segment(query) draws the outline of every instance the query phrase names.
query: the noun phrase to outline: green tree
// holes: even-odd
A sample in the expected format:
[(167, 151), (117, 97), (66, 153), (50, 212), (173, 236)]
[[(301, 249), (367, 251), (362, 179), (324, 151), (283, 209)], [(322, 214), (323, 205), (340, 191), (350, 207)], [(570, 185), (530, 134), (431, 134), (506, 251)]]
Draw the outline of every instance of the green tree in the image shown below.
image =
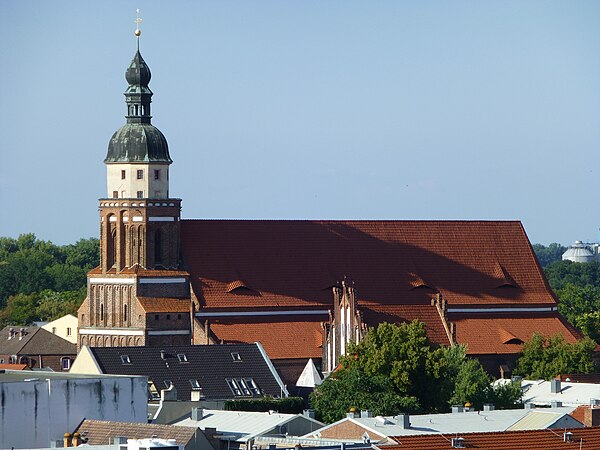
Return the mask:
[(538, 334), (534, 334), (531, 340), (523, 345), (522, 356), (518, 359), (514, 374), (533, 379), (550, 379), (562, 373), (578, 373), (582, 374), (596, 372), (597, 368), (592, 360), (593, 354), (596, 344), (592, 339), (586, 338), (572, 344), (564, 342), (563, 336), (559, 334), (549, 337)]
[(420, 410), (419, 401), (414, 397), (401, 395), (393, 388), (393, 384), (390, 379), (382, 375), (372, 376), (367, 375), (357, 367), (348, 369), (343, 368), (325, 380), (325, 382), (314, 390), (310, 397), (311, 406), (315, 409), (318, 417), (327, 423), (333, 422), (342, 419), (351, 407), (357, 410), (368, 409), (376, 415), (392, 415), (400, 411), (413, 412)]
[(583, 285), (576, 285), (568, 282), (561, 288), (556, 291), (559, 298), (559, 312), (572, 324), (577, 326), (578, 317), (584, 314), (600, 310), (600, 288), (589, 284)]
[(0, 321), (3, 326), (10, 325), (29, 325), (33, 322), (39, 319), (36, 314), (36, 310), (38, 299), (37, 294), (32, 294), (28, 295), (24, 294), (17, 294), (17, 295), (9, 297), (6, 308), (0, 312)]
[(533, 244), (533, 249), (542, 267), (545, 267), (557, 261), (561, 261), (562, 255), (567, 249), (567, 248), (557, 243), (551, 243), (548, 247), (541, 244)]
[(38, 302), (36, 307), (35, 314), (41, 321), (51, 321), (59, 318), (65, 315), (70, 314), (77, 315), (77, 310), (85, 297), (87, 289), (83, 288), (76, 291), (57, 292), (50, 290), (45, 290), (40, 293)]

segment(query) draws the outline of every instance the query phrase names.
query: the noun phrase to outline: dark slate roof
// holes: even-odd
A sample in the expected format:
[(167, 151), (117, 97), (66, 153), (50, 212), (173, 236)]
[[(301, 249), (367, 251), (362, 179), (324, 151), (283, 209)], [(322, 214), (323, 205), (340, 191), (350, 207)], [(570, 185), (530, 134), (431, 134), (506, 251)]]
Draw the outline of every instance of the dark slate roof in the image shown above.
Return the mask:
[(127, 123), (114, 133), (109, 143), (107, 155), (104, 161), (106, 163), (131, 162), (142, 162), (171, 163), (172, 161), (169, 155), (167, 140), (160, 130), (151, 124), (147, 123)]
[[(64, 356), (77, 354), (77, 350), (76, 345), (42, 328), (36, 327), (26, 327), (8, 326), (0, 331), (0, 354), (7, 355), (57, 355)], [(13, 336), (9, 339), (11, 329), (17, 334)], [(22, 334), (20, 330), (24, 330)]]
[[(262, 394), (277, 397), (281, 396), (281, 388), (276, 378), (271, 371), (257, 344), (233, 344), (231, 345), (195, 345), (168, 347), (98, 347), (90, 349), (103, 373), (107, 374), (147, 376), (154, 384), (158, 392), (166, 387), (165, 381), (170, 380), (177, 391), (178, 400), (189, 401), (191, 397), (192, 387), (190, 380), (198, 380), (205, 400), (218, 400), (240, 398), (235, 396), (227, 383), (226, 379), (252, 378), (261, 390)], [(181, 362), (177, 354), (185, 355), (187, 362)], [(131, 363), (123, 363), (121, 356), (126, 355)], [(241, 360), (234, 360), (232, 353), (238, 353)], [(164, 360), (160, 355), (164, 352)]]

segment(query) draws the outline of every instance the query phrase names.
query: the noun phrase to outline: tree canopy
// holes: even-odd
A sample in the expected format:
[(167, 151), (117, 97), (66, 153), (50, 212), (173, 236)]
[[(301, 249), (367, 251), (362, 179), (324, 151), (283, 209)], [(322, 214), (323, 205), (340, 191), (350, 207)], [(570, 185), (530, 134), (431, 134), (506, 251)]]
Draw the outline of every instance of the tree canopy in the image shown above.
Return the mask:
[(522, 354), (513, 373), (531, 379), (550, 379), (560, 374), (569, 373), (575, 373), (584, 374), (594, 372), (598, 369), (593, 362), (593, 354), (596, 344), (591, 338), (585, 338), (573, 344), (565, 342), (561, 334), (548, 337), (538, 334), (534, 334), (531, 340), (523, 345)]
[(97, 239), (82, 239), (74, 244), (58, 246), (48, 241), (38, 240), (34, 234), (28, 233), (15, 238), (0, 237), (0, 325), (9, 324), (27, 324), (37, 320), (53, 320), (59, 314), (75, 311), (85, 296), (86, 276), (87, 272), (99, 264), (99, 243)]
[(553, 263), (562, 259), (562, 255), (568, 248), (556, 243), (552, 243), (547, 246), (540, 244), (533, 244), (533, 249), (542, 267), (545, 267)]
[(371, 329), (359, 344), (349, 344), (346, 356), (342, 358), (342, 367), (323, 382), (311, 395), (311, 405), (325, 422), (331, 422), (341, 419), (350, 408), (368, 409), (377, 415), (392, 415), (402, 412), (446, 412), (452, 404), (469, 402), (479, 408), (486, 402), (495, 402), (499, 408), (511, 406), (520, 401), (520, 386), (510, 386), (497, 389), (492, 387), (491, 380), (478, 361), (467, 359), (465, 346), (441, 347), (432, 345), (428, 340), (424, 324), (417, 321), (398, 325), (383, 323)]

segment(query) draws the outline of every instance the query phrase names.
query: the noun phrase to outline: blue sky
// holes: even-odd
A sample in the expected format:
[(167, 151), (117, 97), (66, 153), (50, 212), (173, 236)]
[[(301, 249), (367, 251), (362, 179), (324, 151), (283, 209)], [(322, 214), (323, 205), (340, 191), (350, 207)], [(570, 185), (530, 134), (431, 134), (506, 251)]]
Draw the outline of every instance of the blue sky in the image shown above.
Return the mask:
[(600, 2), (596, 1), (285, 1), (59, 1), (3, 0), (0, 4), (0, 128), (3, 174), (0, 178), (0, 236), (14, 236), (29, 231), (60, 244), (98, 235), (97, 198), (107, 196), (104, 160), (109, 138), (124, 122), (124, 72), (135, 52), (135, 9), (139, 7), (143, 18), (141, 52), (152, 70), (153, 122), (167, 137), (173, 161), (170, 194), (183, 199), (183, 218), (472, 219), (521, 219), (532, 242), (598, 240), (600, 209), (596, 204), (600, 172), (597, 163), (600, 146)]

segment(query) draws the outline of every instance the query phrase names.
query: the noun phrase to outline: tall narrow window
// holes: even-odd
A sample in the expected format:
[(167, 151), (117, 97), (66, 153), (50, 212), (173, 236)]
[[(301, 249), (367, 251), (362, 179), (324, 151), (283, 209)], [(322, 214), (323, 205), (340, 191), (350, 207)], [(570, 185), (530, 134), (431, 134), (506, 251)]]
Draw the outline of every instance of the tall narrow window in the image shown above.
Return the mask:
[(143, 179), (143, 171), (142, 169), (138, 169), (137, 172), (137, 179), (139, 180)]
[(162, 252), (161, 233), (159, 229), (155, 232), (154, 247), (155, 253), (154, 258), (155, 256), (155, 264), (159, 264), (162, 263)]
[(102, 303), (100, 306), (100, 321), (103, 322), (104, 320), (104, 306)]
[(137, 191), (137, 197), (138, 199), (142, 199), (143, 197), (143, 191)]
[(113, 191), (113, 198), (118, 198), (119, 194), (119, 192), (117, 191)]
[(126, 179), (126, 172), (125, 170), (121, 170), (121, 179)]
[(159, 180), (160, 178), (160, 171), (159, 169), (155, 169), (154, 172), (154, 178), (155, 180)]
[(127, 322), (128, 318), (128, 308), (126, 304), (125, 304), (123, 308), (123, 318), (125, 323)]

